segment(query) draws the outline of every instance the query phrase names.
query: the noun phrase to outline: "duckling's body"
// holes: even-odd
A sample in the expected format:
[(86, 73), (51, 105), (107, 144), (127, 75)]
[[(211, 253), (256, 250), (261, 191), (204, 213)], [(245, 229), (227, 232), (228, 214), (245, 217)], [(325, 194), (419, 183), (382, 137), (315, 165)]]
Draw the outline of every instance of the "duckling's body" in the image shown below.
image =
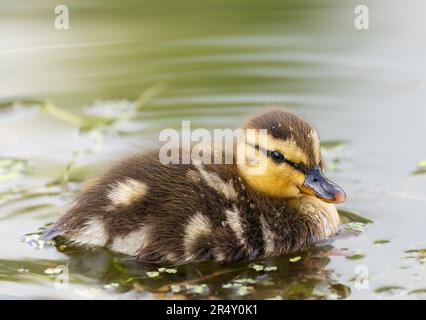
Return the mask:
[[(334, 205), (322, 201), (313, 196), (303, 194), (287, 197), (271, 196), (264, 186), (248, 177), (239, 164), (204, 164), (197, 162), (189, 164), (161, 164), (157, 151), (148, 154), (130, 157), (114, 167), (81, 192), (68, 212), (44, 234), (45, 239), (60, 235), (78, 244), (108, 247), (112, 250), (133, 256), (144, 262), (177, 264), (208, 261), (231, 262), (238, 260), (280, 255), (303, 249), (335, 233), (340, 221)], [(287, 116), (281, 119), (275, 114), (273, 118), (278, 122), (288, 120), (288, 113), (273, 111)]]

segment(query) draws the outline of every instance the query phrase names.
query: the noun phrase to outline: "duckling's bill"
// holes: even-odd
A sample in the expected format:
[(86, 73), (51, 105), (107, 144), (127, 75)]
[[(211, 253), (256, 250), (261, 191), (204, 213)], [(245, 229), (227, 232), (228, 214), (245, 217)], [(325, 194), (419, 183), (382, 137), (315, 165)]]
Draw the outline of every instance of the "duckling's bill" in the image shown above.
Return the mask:
[(300, 187), (300, 191), (303, 193), (314, 196), (325, 202), (332, 203), (340, 203), (345, 201), (346, 197), (344, 190), (339, 186), (325, 177), (320, 167), (315, 167), (307, 170), (305, 179), (304, 184)]

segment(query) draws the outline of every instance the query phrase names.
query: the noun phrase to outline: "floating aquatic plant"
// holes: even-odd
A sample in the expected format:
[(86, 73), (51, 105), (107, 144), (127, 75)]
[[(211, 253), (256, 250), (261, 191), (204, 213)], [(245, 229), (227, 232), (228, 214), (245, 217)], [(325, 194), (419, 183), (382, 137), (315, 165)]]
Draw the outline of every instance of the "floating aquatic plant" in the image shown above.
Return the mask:
[(398, 286), (394, 286), (390, 285), (388, 286), (383, 286), (375, 289), (374, 292), (379, 293), (385, 293), (383, 292), (392, 293), (396, 293), (394, 292), (404, 290), (404, 287)]
[(262, 265), (255, 265), (257, 264), (253, 265), (252, 264), (251, 268), (259, 272), (260, 270), (261, 272), (264, 268), (264, 266)]
[(256, 280), (252, 278), (238, 278), (240, 279), (235, 279), (232, 281), (236, 284), (253, 284), (257, 283), (257, 280)]
[(425, 160), (418, 162), (417, 169), (412, 173), (415, 175), (421, 174), (425, 174), (426, 172), (426, 160)]
[(360, 232), (360, 233), (364, 231), (364, 223), (358, 222), (350, 222), (346, 224), (345, 223), (344, 228), (347, 230), (355, 231)]
[(196, 294), (207, 294), (209, 293), (209, 289), (207, 285), (205, 284), (172, 284), (171, 286), (170, 284), (170, 289), (171, 293), (177, 293)]
[(355, 222), (365, 224), (373, 223), (373, 221), (356, 213), (345, 209), (340, 209), (339, 207), (338, 212), (341, 219), (342, 223)]
[(156, 271), (148, 271), (150, 272), (146, 272), (146, 275), (151, 278), (155, 278), (159, 276), (160, 274), (160, 272)]
[(364, 254), (360, 253), (355, 253), (355, 254), (348, 256), (346, 256), (346, 259), (353, 260), (359, 260), (364, 258), (365, 256)]
[(277, 267), (275, 266), (270, 266), (265, 268), (264, 267), (264, 271), (268, 272), (272, 271), (276, 271), (277, 269)]
[(201, 294), (207, 294), (209, 290), (207, 285), (205, 284), (197, 284), (193, 285), (187, 285), (185, 286), (186, 290), (186, 292), (192, 294), (190, 293)]
[(149, 88), (138, 97), (137, 101), (121, 100), (103, 101), (97, 100), (92, 104), (86, 107), (85, 112), (85, 116), (80, 116), (66, 110), (62, 109), (57, 106), (50, 100), (32, 101), (32, 103), (38, 106), (40, 110), (62, 121), (69, 123), (78, 127), (82, 133), (94, 130), (100, 130), (102, 131), (115, 125), (118, 123), (126, 123), (137, 116), (138, 113), (146, 103), (162, 92), (165, 88), (163, 84), (158, 84)]
[(300, 261), (302, 258), (299, 256), (295, 256), (297, 257), (290, 258), (289, 261), (293, 263)]
[(277, 269), (277, 267), (275, 266), (268, 266), (266, 267), (262, 265), (257, 264), (253, 264), (249, 266), (251, 268), (258, 272), (263, 271), (268, 272), (272, 271), (276, 271)]
[(13, 179), (22, 175), (28, 174), (29, 172), (29, 164), (28, 160), (18, 158), (8, 157), (3, 157), (1, 158), (0, 159), (0, 182)]
[(374, 244), (387, 244), (391, 242), (389, 240), (381, 239), (380, 240), (376, 240), (375, 239)]
[(426, 288), (422, 288), (418, 289), (415, 289), (408, 292), (409, 295), (418, 295), (424, 297), (426, 294)]
[(238, 288), (237, 293), (238, 295), (243, 296), (253, 293), (254, 289), (254, 287), (250, 286), (240, 286), (242, 287)]
[(177, 269), (171, 268), (167, 268), (161, 267), (163, 268), (159, 268), (157, 269), (160, 273), (165, 272), (170, 274), (174, 274), (177, 273)]
[(63, 268), (61, 267), (57, 267), (53, 268), (49, 268), (44, 271), (44, 273), (50, 275), (54, 275), (61, 274), (63, 272)]
[(410, 258), (415, 259), (421, 264), (424, 264), (422, 263), (426, 262), (426, 249), (424, 248), (420, 249), (415, 249), (407, 250), (404, 252), (410, 254), (409, 256), (405, 257), (406, 259)]
[(255, 291), (255, 287), (253, 285), (258, 283), (258, 280), (251, 278), (238, 278), (240, 279), (235, 279), (228, 283), (222, 285), (222, 288), (227, 289), (234, 289), (238, 295), (243, 296), (249, 295)]

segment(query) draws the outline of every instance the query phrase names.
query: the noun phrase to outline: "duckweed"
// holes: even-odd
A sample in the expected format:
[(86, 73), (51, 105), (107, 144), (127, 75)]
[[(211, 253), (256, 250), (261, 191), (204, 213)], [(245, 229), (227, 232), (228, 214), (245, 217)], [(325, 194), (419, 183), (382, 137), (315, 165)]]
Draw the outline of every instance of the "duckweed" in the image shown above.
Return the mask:
[(160, 274), (160, 272), (156, 271), (148, 271), (150, 272), (146, 272), (146, 275), (150, 278), (155, 278), (159, 276)]
[(290, 258), (289, 261), (293, 263), (300, 261), (302, 258), (303, 257), (297, 256), (296, 257)]
[(358, 253), (357, 254), (349, 255), (351, 256), (346, 256), (346, 259), (353, 260), (359, 260), (364, 258), (365, 256), (364, 254)]
[(417, 168), (413, 173), (414, 175), (425, 174), (426, 172), (426, 160), (425, 160), (418, 162)]
[(374, 244), (387, 244), (391, 242), (388, 240), (376, 240), (375, 239)]

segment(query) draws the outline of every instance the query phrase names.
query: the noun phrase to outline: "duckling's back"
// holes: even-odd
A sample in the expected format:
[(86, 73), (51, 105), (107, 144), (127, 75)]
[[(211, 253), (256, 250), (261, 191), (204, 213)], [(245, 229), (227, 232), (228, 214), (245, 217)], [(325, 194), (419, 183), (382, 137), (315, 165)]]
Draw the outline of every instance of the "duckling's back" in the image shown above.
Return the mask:
[(65, 215), (45, 232), (44, 239), (49, 239), (60, 235), (77, 245), (104, 246), (112, 250), (133, 256), (142, 261), (180, 263), (214, 260), (219, 261), (233, 261), (257, 255), (256, 244), (249, 248), (244, 238), (244, 228), (253, 224), (250, 233), (252, 238), (262, 238), (261, 230), (256, 231), (260, 221), (241, 221), (239, 199), (244, 188), (233, 164), (212, 165), (194, 164), (162, 164), (158, 158), (158, 151), (146, 155), (129, 157), (114, 167), (81, 191)]

